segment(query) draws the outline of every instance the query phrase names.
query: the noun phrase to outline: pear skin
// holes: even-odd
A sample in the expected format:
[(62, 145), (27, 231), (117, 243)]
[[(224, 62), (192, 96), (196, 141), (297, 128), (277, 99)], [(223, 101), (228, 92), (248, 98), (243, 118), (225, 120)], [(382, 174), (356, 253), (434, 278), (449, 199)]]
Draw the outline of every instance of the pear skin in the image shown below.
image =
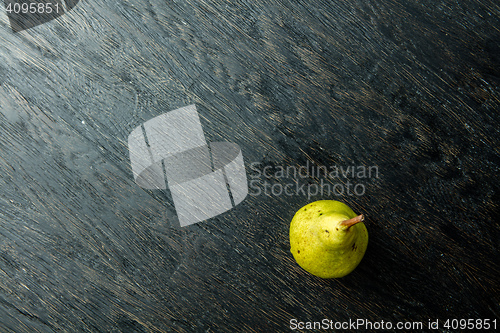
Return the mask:
[(299, 209), (293, 218), (290, 227), (290, 239), (291, 251), (297, 263), (306, 271), (321, 278), (337, 278), (342, 277), (352, 272), (362, 260), (368, 244), (368, 233), (363, 221), (363, 215), (357, 215), (346, 204), (333, 200), (321, 200), (309, 204)]

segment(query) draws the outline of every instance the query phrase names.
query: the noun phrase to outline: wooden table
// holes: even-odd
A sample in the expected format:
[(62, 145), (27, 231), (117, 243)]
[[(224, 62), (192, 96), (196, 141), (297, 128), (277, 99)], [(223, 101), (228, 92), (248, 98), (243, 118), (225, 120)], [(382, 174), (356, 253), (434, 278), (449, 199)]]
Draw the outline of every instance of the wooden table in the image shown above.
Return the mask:
[[(0, 29), (0, 332), (288, 332), (295, 322), (331, 321), (331, 325), (364, 319), (375, 323), (422, 322), (424, 328), (439, 318), (439, 331), (445, 332), (446, 319), (493, 319), (500, 326), (499, 240), (500, 164), (500, 7), (497, 1), (246, 1), (158, 1), (118, 1), (86, 0), (58, 19), (14, 34), (4, 15)], [(168, 191), (144, 190), (133, 182), (126, 139), (134, 128), (162, 113), (196, 103), (207, 141), (229, 141), (241, 146), (250, 187), (249, 196), (233, 209), (209, 220), (181, 228), (176, 225), (176, 211)], [(370, 240), (364, 260), (352, 274), (340, 279), (324, 280), (308, 274), (297, 265), (289, 251), (288, 228), (294, 213), (303, 205), (319, 199), (339, 199), (366, 216)], [(305, 177), (285, 178), (273, 173), (281, 167), (377, 168), (371, 177), (348, 174), (328, 177), (303, 171)], [(292, 192), (287, 196), (277, 190), (296, 181), (310, 189), (324, 181), (344, 187), (357, 185), (358, 194)], [(268, 181), (268, 195), (256, 192)]]

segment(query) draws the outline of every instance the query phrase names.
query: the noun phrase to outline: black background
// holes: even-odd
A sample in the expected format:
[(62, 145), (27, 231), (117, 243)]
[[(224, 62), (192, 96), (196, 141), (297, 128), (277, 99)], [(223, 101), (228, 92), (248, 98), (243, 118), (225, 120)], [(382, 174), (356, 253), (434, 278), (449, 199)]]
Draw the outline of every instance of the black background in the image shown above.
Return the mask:
[[(500, 319), (499, 275), (500, 123), (500, 7), (497, 1), (118, 1), (85, 0), (64, 16), (29, 30), (13, 33), (6, 17), (0, 25), (0, 332), (287, 332), (292, 318), (302, 321), (365, 319), (384, 322), (441, 320), (440, 332), (445, 319)], [(249, 176), (255, 176), (249, 165), (270, 166), (378, 166), (379, 178), (362, 179), (338, 178), (333, 183), (359, 182), (367, 189), (363, 196), (249, 196), (241, 205), (215, 218), (184, 228), (175, 227), (175, 210), (167, 192), (143, 190), (133, 182), (128, 156), (127, 135), (143, 122), (165, 112), (195, 103), (208, 141), (232, 141), (241, 147)], [(289, 251), (288, 228), (294, 213), (309, 201), (336, 198), (366, 216), (370, 240), (365, 258), (354, 272), (341, 279), (325, 280), (309, 275), (296, 264)], [(313, 177), (300, 181), (315, 185), (321, 180)], [(268, 182), (286, 184), (287, 180), (272, 177)]]

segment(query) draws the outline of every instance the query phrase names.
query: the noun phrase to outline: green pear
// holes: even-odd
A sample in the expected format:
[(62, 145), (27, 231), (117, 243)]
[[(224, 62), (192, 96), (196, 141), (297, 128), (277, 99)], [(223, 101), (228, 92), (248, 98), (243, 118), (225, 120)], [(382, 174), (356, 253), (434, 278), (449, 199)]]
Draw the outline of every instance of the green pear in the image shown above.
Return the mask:
[(299, 209), (291, 221), (290, 230), (290, 239), (291, 251), (297, 263), (309, 273), (322, 278), (339, 278), (351, 273), (358, 265), (364, 256), (368, 242), (368, 233), (363, 221), (363, 215), (356, 215), (351, 208), (341, 202), (332, 200), (321, 200), (309, 204)]

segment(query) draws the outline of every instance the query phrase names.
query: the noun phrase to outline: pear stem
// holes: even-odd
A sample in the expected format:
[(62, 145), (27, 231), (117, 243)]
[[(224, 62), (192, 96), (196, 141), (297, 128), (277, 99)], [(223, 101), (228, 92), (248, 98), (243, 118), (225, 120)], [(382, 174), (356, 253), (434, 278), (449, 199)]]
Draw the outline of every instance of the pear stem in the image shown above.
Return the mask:
[(352, 226), (360, 222), (364, 221), (364, 215), (362, 214), (360, 215), (355, 217), (348, 220), (345, 220), (341, 222), (341, 225), (343, 225), (347, 227), (348, 230), (351, 226)]

